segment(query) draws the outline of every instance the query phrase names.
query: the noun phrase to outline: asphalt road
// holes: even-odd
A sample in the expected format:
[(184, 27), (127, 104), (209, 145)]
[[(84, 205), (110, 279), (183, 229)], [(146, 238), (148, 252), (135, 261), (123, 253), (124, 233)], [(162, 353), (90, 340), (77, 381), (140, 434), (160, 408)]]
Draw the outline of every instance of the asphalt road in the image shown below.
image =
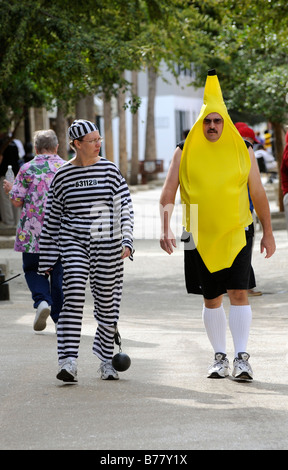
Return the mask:
[[(0, 450), (97, 450), (99, 459), (125, 451), (140, 451), (182, 455), (193, 450), (283, 450), (288, 448), (288, 378), (287, 373), (288, 351), (287, 325), (288, 311), (288, 266), (287, 259), (288, 241), (287, 232), (283, 230), (274, 231), (278, 250), (270, 260), (259, 254), (259, 230), (256, 235), (253, 259), (258, 288), (263, 292), (263, 296), (250, 298), (253, 314), (253, 320), (248, 348), (255, 377), (253, 383), (239, 383), (231, 379), (213, 380), (206, 378), (207, 367), (214, 357), (201, 320), (202, 298), (185, 294), (183, 271), (183, 248), (179, 242), (174, 255), (169, 256), (159, 249), (157, 217), (159, 190), (133, 194), (134, 203), (138, 212), (134, 262), (125, 260), (125, 276), (119, 328), (122, 339), (122, 350), (130, 355), (132, 363), (129, 370), (120, 374), (120, 381), (101, 381), (98, 374), (99, 361), (92, 353), (92, 343), (96, 326), (92, 311), (92, 299), (88, 287), (85, 308), (78, 366), (78, 385), (64, 385), (56, 379), (57, 368), (56, 337), (54, 326), (50, 319), (44, 332), (35, 333), (32, 328), (35, 313), (23, 274), (9, 282), (10, 299), (0, 301), (1, 320), (0, 417)], [(7, 267), (6, 278), (22, 273), (21, 256), (10, 248), (0, 250), (0, 263)], [(227, 329), (228, 355), (231, 363), (233, 359), (233, 346), (230, 334)], [(151, 206), (144, 217), (143, 206)], [(228, 299), (224, 297), (224, 306), (228, 312)]]

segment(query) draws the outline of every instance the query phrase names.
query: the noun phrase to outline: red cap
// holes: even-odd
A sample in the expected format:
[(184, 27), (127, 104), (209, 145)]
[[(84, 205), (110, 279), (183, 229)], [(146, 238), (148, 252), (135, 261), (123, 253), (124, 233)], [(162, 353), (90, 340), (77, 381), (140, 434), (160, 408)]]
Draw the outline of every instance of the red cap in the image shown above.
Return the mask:
[(252, 128), (251, 128), (246, 125), (245, 127), (240, 127), (239, 126), (238, 131), (243, 138), (249, 138), (253, 140), (254, 142), (259, 143), (261, 142), (256, 138), (256, 137), (254, 132)]
[(235, 126), (238, 130), (242, 127), (247, 127), (247, 124), (243, 122), (237, 122), (236, 124), (235, 122)]

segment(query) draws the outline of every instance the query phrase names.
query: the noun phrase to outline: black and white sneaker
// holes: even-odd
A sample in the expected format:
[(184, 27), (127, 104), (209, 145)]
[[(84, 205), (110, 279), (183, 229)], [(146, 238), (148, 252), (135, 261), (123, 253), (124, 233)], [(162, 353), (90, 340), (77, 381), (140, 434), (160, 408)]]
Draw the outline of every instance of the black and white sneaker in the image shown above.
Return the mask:
[(207, 377), (210, 378), (224, 378), (228, 376), (229, 374), (229, 362), (226, 356), (226, 354), (220, 352), (216, 352), (218, 353), (215, 353), (215, 358), (213, 363), (209, 368)]
[(58, 374), (56, 376), (58, 380), (61, 380), (66, 383), (68, 382), (73, 383), (77, 382), (77, 363), (75, 359), (71, 358), (68, 358), (60, 365)]
[(112, 361), (110, 360), (106, 361), (102, 361), (99, 368), (98, 372), (100, 372), (100, 376), (102, 380), (118, 380), (119, 378), (118, 372), (116, 371), (112, 365)]
[(248, 361), (250, 357), (249, 353), (244, 352), (240, 352), (233, 362), (233, 369), (232, 376), (236, 379), (238, 380), (249, 381), (253, 380), (253, 372), (251, 367)]

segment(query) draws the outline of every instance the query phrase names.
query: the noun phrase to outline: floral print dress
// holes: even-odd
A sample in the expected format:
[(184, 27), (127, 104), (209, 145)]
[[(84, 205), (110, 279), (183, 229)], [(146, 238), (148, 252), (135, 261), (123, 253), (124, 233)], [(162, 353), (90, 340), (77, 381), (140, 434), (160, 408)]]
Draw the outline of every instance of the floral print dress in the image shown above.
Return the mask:
[(49, 188), (56, 172), (65, 162), (59, 155), (44, 154), (38, 155), (32, 160), (22, 165), (14, 181), (13, 186), (9, 194), (11, 200), (22, 202), (23, 204), (19, 221), (17, 226), (14, 250), (19, 252), (34, 253), (39, 253), (39, 243), (45, 212), (45, 206)]

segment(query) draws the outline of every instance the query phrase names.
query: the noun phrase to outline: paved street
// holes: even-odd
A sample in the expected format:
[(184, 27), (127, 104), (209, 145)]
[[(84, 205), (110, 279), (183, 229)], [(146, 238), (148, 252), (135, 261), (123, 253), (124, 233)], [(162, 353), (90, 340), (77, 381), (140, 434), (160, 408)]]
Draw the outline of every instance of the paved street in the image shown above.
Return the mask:
[[(132, 363), (129, 370), (121, 374), (119, 381), (101, 381), (97, 373), (99, 362), (92, 353), (92, 343), (96, 326), (93, 318), (91, 295), (88, 288), (78, 366), (78, 385), (64, 385), (56, 379), (57, 367), (55, 327), (50, 320), (46, 330), (38, 334), (33, 331), (34, 310), (23, 274), (9, 282), (10, 300), (0, 302), (1, 315), (0, 422), (0, 448), (29, 450), (50, 449), (119, 451), (124, 450), (247, 450), (280, 450), (288, 448), (288, 337), (287, 333), (288, 303), (288, 238), (286, 230), (274, 231), (278, 250), (270, 260), (259, 254), (260, 231), (257, 231), (253, 255), (253, 261), (258, 287), (263, 292), (263, 296), (250, 298), (253, 312), (253, 320), (248, 350), (256, 379), (251, 383), (238, 383), (229, 378), (222, 380), (206, 379), (206, 370), (214, 357), (201, 320), (202, 297), (187, 295), (184, 287), (183, 266), (183, 248), (179, 242), (174, 255), (169, 256), (160, 250), (158, 238), (159, 230), (158, 205), (160, 188), (147, 191), (138, 191), (133, 194), (136, 216), (134, 261), (125, 260), (125, 280), (119, 328), (122, 339), (122, 350), (130, 355)], [(6, 278), (22, 273), (21, 255), (9, 247), (0, 250), (0, 263), (8, 265)], [(233, 347), (230, 334), (227, 329), (228, 357), (233, 361)], [(226, 297), (223, 304), (228, 314), (228, 302)]]

